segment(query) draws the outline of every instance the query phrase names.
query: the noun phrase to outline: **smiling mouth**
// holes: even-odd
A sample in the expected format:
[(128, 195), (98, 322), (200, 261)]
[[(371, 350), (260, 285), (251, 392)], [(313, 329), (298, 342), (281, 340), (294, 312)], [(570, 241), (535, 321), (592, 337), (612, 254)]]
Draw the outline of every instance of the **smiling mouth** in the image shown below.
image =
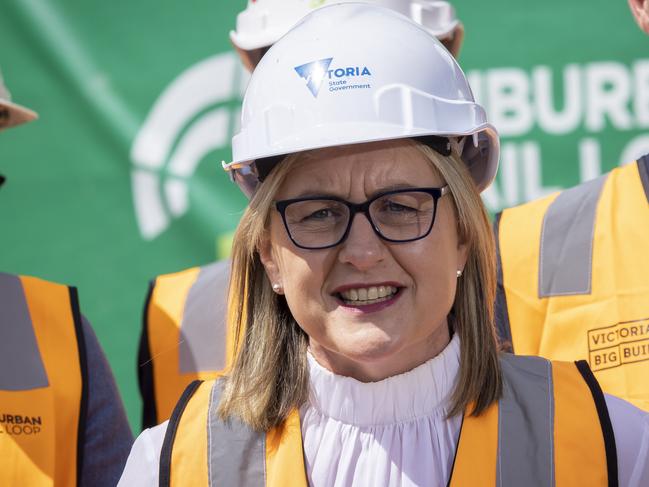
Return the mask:
[(335, 294), (345, 305), (356, 306), (361, 306), (374, 304), (390, 300), (397, 294), (399, 293), (400, 289), (394, 286), (370, 286), (372, 287), (350, 289)]

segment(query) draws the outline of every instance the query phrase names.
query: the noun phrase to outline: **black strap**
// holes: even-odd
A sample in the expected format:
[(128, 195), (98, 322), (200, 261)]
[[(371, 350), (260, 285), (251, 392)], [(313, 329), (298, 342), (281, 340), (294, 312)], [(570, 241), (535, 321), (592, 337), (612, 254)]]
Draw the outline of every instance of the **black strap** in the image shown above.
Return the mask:
[(173, 445), (181, 417), (190, 399), (203, 381), (199, 380), (195, 380), (187, 386), (175, 407), (168, 424), (163, 443), (160, 455), (159, 470), (159, 487), (170, 487), (170, 482), (171, 471), (172, 451)]
[(273, 156), (259, 159), (255, 161), (255, 167), (257, 172), (257, 176), (260, 182), (263, 182), (275, 166), (276, 167), (287, 155), (280, 155), (278, 156)]
[(76, 463), (77, 479), (77, 484), (80, 485), (82, 477), (84, 458), (84, 448), (88, 409), (88, 375), (87, 354), (81, 316), (77, 287), (69, 287), (69, 293), (72, 312), (77, 343), (82, 383), (77, 436), (77, 459)]
[(138, 375), (138, 384), (143, 405), (142, 414), (142, 429), (150, 428), (158, 424), (154, 382), (154, 367), (149, 344), (149, 332), (148, 313), (155, 284), (155, 279), (149, 283), (148, 290), (143, 311), (142, 322), (142, 328), (139, 342), (137, 371)]
[(647, 200), (649, 203), (649, 153), (639, 158), (637, 162), (640, 177)]
[(495, 304), (495, 321), (498, 338), (501, 350), (505, 352), (514, 353), (510, 322), (508, 314), (507, 300), (504, 288), (504, 283), (499, 238), (499, 230), (500, 220), (502, 216), (502, 212), (496, 215), (493, 227), (493, 231), (495, 243), (497, 262), (497, 284)]
[(416, 140), (428, 146), (443, 156), (449, 156), (451, 153), (451, 146), (448, 138), (439, 136), (431, 135), (425, 136), (420, 136), (416, 138)]
[(591, 391), (599, 418), (604, 438), (608, 476), (608, 487), (618, 487), (618, 470), (616, 445), (614, 433), (608, 410), (603, 393), (599, 384), (592, 372), (588, 364), (585, 360), (580, 360), (575, 362), (577, 368)]

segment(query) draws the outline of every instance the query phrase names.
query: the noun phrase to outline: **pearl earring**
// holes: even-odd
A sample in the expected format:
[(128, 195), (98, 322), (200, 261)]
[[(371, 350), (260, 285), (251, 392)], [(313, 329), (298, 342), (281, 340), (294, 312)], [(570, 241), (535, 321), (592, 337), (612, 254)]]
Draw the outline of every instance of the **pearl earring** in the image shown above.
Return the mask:
[(461, 271), (463, 270), (457, 270), (457, 278), (460, 278), (461, 277), (463, 272)]
[(279, 293), (281, 290), (281, 285), (277, 283), (274, 283), (272, 286), (273, 291), (277, 293)]

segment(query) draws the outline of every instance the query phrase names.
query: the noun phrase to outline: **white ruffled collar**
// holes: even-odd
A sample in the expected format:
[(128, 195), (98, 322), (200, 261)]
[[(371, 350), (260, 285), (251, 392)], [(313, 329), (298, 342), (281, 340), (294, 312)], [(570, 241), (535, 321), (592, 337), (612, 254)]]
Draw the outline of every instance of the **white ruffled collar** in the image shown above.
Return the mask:
[(307, 354), (310, 373), (310, 397), (308, 406), (315, 408), (323, 415), (348, 424), (365, 427), (389, 425), (411, 421), (434, 414), (445, 414), (449, 398), (456, 380), (459, 369), (460, 342), (456, 334), (440, 354), (421, 365), (405, 373), (376, 382), (364, 383), (352, 378), (337, 375), (321, 366), (310, 353)]

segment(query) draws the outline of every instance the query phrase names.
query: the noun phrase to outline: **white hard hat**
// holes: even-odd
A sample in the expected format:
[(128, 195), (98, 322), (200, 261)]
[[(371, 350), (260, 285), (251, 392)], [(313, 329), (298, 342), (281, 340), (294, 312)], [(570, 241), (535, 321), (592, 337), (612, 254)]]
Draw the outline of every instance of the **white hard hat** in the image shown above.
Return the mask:
[[(236, 30), (230, 32), (231, 40), (250, 71), (257, 64), (269, 46), (273, 44), (303, 17), (315, 9), (339, 3), (347, 3), (360, 0), (249, 0), (246, 9), (237, 16)], [(376, 5), (388, 8), (407, 16), (424, 27), (432, 34), (440, 39), (449, 40), (447, 46), (454, 55), (458, 54), (463, 34), (463, 27), (456, 17), (454, 8), (447, 1), (431, 0), (361, 0)]]
[(465, 138), (462, 155), (480, 191), (488, 187), (495, 176), (499, 154), (499, 139), (495, 128), (487, 122), (485, 111), (475, 100), (464, 74), (450, 53), (429, 33), (407, 18), (388, 9), (364, 3), (345, 3), (316, 10), (306, 17), (268, 51), (252, 75), (243, 102), (240, 131), (232, 140), (233, 161), (223, 166), (249, 197), (272, 163), (280, 156), (313, 149), (384, 140), (430, 136)]
[(0, 130), (1, 130), (34, 120), (39, 116), (33, 111), (27, 108), (12, 102), (10, 94), (4, 83), (1, 72), (0, 73)]

